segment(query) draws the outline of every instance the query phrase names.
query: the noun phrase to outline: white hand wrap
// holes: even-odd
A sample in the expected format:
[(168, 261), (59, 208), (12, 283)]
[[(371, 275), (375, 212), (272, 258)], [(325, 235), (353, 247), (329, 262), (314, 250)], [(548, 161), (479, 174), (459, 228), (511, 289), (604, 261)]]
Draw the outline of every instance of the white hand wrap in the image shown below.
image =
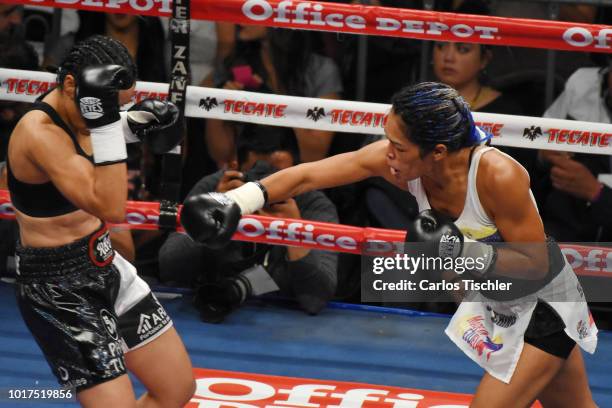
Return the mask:
[(98, 128), (90, 129), (90, 133), (95, 165), (107, 165), (125, 161), (127, 158), (127, 153), (124, 134), (122, 127), (122, 121), (120, 120), (115, 122)]
[(252, 214), (254, 212), (262, 208), (265, 204), (265, 198), (262, 190), (258, 185), (253, 182), (249, 182), (237, 188), (227, 192), (226, 195), (237, 203), (241, 210), (242, 215)]

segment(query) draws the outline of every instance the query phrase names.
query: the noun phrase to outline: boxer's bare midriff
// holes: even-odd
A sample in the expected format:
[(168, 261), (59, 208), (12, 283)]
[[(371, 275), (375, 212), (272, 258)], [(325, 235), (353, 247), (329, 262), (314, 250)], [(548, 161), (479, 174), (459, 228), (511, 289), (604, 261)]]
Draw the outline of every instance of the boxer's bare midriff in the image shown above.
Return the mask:
[[(90, 234), (100, 227), (101, 220), (97, 217), (82, 210), (78, 210), (62, 215), (50, 217), (33, 217), (16, 210), (16, 217), (19, 224), (21, 245), (25, 247), (55, 247), (71, 243)], [(20, 181), (35, 184), (45, 183), (51, 180), (37, 165), (24, 158), (28, 157), (28, 138), (16, 131), (13, 136), (17, 136), (15, 142), (14, 151), (10, 162), (13, 173)], [(32, 111), (27, 114), (30, 120), (43, 127), (51, 126), (54, 132), (62, 132), (45, 113), (38, 111)], [(81, 147), (86, 153), (91, 154), (91, 146), (88, 135), (77, 133), (77, 139)], [(57, 94), (53, 92), (43, 100), (55, 107), (60, 106), (56, 101)]]
[(84, 237), (90, 234), (100, 227), (101, 222), (100, 219), (82, 210), (78, 210), (70, 213), (54, 217), (49, 217), (41, 218), (31, 217), (16, 210), (16, 214), (20, 229), (20, 235), (21, 245), (25, 247), (55, 247), (71, 243)]

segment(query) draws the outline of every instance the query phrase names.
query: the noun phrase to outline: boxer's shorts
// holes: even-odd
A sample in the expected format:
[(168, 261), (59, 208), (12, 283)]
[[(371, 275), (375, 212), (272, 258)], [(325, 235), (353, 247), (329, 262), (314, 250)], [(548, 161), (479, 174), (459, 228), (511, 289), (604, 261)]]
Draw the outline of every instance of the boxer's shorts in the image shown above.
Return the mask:
[(124, 353), (144, 345), (158, 337), (172, 326), (172, 321), (154, 296), (146, 282), (137, 276), (136, 269), (112, 249), (108, 231), (104, 226), (93, 233), (77, 241), (63, 246), (50, 248), (28, 248), (17, 245), (17, 300), (23, 319), (37, 342), (59, 382), (65, 388), (75, 388), (77, 392), (118, 377), (126, 373)]

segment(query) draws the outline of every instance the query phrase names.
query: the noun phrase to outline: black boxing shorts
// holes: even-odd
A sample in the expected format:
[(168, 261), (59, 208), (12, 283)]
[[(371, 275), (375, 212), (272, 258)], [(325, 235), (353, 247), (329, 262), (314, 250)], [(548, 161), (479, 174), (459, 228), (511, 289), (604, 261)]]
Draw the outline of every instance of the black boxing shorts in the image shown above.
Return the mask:
[(137, 274), (133, 266), (113, 250), (108, 231), (104, 226), (92, 234), (72, 243), (63, 246), (50, 248), (27, 248), (17, 245), (17, 283), (16, 288), (18, 305), (25, 322), (42, 351), (61, 386), (65, 388), (75, 388), (77, 392), (118, 377), (126, 373), (124, 354), (150, 342), (172, 327), (172, 322), (147, 285)]
[(524, 338), (525, 342), (543, 351), (563, 359), (567, 359), (576, 345), (576, 342), (569, 337), (564, 331), (565, 325), (561, 318), (551, 306), (544, 302), (538, 302), (525, 333)]

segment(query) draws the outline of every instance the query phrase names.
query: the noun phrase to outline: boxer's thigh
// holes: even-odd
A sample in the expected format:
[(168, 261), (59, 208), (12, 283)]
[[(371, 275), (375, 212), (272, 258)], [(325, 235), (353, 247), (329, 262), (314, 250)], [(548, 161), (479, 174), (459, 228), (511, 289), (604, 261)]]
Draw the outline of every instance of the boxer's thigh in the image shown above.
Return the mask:
[(153, 398), (163, 406), (183, 406), (189, 401), (195, 390), (195, 383), (190, 359), (184, 346), (176, 330), (171, 327), (153, 340), (142, 346), (132, 350), (126, 354), (126, 363), (129, 370), (135, 374), (148, 391), (148, 398)]
[(521, 408), (528, 407), (545, 388), (560, 370), (566, 360), (552, 355), (529, 344), (525, 344), (510, 383), (505, 383), (486, 373), (481, 380), (471, 405), (472, 408)]
[(570, 355), (563, 365), (561, 369), (548, 385), (543, 389), (538, 398), (545, 408), (552, 407), (573, 407), (592, 408), (596, 407), (589, 387), (587, 375), (581, 352), (578, 346), (574, 348)]
[(77, 398), (82, 407), (87, 408), (106, 408), (110, 407), (117, 408), (136, 408), (136, 400), (130, 379), (126, 374), (84, 390), (77, 394)]

